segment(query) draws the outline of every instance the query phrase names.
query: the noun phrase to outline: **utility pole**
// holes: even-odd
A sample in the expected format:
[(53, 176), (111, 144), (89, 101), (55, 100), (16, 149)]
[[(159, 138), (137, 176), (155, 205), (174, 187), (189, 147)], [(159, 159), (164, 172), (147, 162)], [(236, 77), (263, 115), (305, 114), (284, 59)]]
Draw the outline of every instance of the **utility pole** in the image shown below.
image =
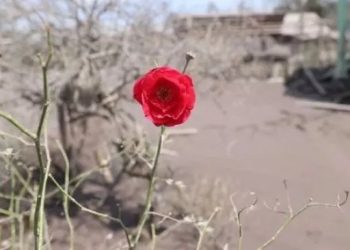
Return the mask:
[(346, 40), (346, 36), (348, 9), (348, 0), (338, 0), (337, 7), (337, 23), (338, 35), (337, 56), (337, 63), (335, 73), (335, 78), (345, 78), (347, 74), (346, 60), (345, 56), (347, 51)]

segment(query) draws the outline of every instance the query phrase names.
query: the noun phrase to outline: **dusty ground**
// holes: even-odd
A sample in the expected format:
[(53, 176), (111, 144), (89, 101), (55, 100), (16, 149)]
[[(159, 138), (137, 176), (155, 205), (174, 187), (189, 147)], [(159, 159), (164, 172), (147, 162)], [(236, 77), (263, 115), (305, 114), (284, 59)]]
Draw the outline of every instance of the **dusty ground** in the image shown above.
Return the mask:
[[(282, 201), (281, 208), (286, 209), (285, 196), (282, 181), (287, 178), (293, 206), (296, 210), (305, 204), (310, 196), (321, 202), (336, 202), (338, 193), (350, 189), (350, 156), (349, 152), (350, 148), (350, 114), (314, 110), (296, 105), (296, 99), (284, 95), (284, 86), (279, 83), (256, 83), (228, 84), (220, 94), (207, 93), (204, 86), (199, 86), (198, 103), (190, 121), (177, 129), (197, 128), (199, 133), (189, 136), (177, 137), (173, 143), (167, 145), (167, 149), (177, 151), (178, 157), (163, 156), (174, 168), (184, 181), (189, 190), (194, 189), (198, 182), (204, 179), (211, 183), (219, 179), (229, 190), (219, 198), (229, 200), (229, 193), (245, 194), (254, 191), (259, 199), (258, 206), (243, 219), (245, 233), (244, 250), (255, 249), (270, 237), (283, 221), (284, 215), (274, 213), (265, 207), (263, 203), (274, 204), (277, 197)], [(312, 208), (295, 220), (268, 250), (348, 250), (350, 245), (350, 203), (341, 209), (329, 208)], [(112, 230), (89, 216), (82, 215), (73, 219), (76, 229), (76, 250), (118, 249), (123, 235), (118, 231)], [(66, 249), (68, 237), (66, 223), (63, 219), (51, 218), (52, 236), (54, 249)], [(157, 249), (179, 249), (160, 242)], [(143, 115), (135, 103), (137, 119), (144, 121)], [(155, 128), (145, 121), (147, 131), (154, 132)], [(236, 236), (232, 227), (232, 232), (227, 232), (235, 243)], [(203, 195), (203, 203), (214, 202)], [(185, 250), (195, 248), (191, 245), (180, 247)], [(235, 249), (234, 243), (230, 243), (228, 249)], [(227, 242), (223, 241), (218, 244), (222, 246)]]
[[(350, 188), (350, 153), (350, 114), (314, 110), (296, 105), (296, 99), (284, 95), (283, 84), (248, 83), (231, 85), (218, 97), (204, 95), (199, 96), (197, 106), (192, 118), (186, 126), (198, 128), (199, 134), (190, 137), (178, 138), (174, 147), (179, 154), (174, 163), (181, 171), (190, 173), (201, 179), (203, 175), (209, 178), (220, 178), (229, 184), (233, 192), (256, 192), (261, 204), (244, 219), (246, 234), (246, 249), (254, 249), (272, 235), (283, 219), (283, 215), (274, 214), (263, 207), (264, 201), (274, 204), (274, 198), (279, 198), (284, 202), (282, 179), (288, 180), (293, 206), (297, 209), (303, 205), (309, 197), (322, 202), (335, 202), (338, 193)], [(350, 247), (350, 204), (342, 209), (312, 208), (296, 220), (269, 249), (282, 250), (306, 249), (311, 250), (344, 250)]]
[[(174, 167), (190, 190), (198, 187), (198, 183), (204, 179), (211, 183), (218, 179), (228, 187), (228, 192), (219, 199), (229, 199), (229, 193), (247, 194), (252, 191), (260, 198), (256, 209), (243, 218), (245, 234), (244, 249), (255, 249), (272, 236), (284, 219), (284, 215), (274, 213), (264, 206), (264, 202), (273, 205), (277, 197), (281, 202), (281, 209), (287, 209), (282, 181), (287, 178), (294, 210), (300, 209), (311, 196), (315, 201), (336, 203), (338, 194), (350, 189), (350, 171), (349, 167), (350, 157), (350, 129), (348, 125), (350, 121), (350, 114), (314, 110), (296, 105), (296, 99), (284, 95), (284, 86), (279, 83), (254, 83), (230, 84), (220, 94), (208, 94), (200, 85), (197, 106), (189, 122), (177, 129), (198, 128), (198, 134), (176, 138), (174, 143), (166, 145), (167, 149), (176, 151), (179, 156), (171, 157), (162, 156)], [(312, 208), (295, 220), (280, 236), (269, 249), (280, 250), (348, 250), (350, 245), (350, 203), (341, 209), (329, 208)], [(80, 245), (78, 249), (114, 249), (118, 244), (121, 234), (101, 227), (98, 223), (83, 219), (76, 224), (80, 226), (78, 232)], [(166, 243), (160, 243), (157, 249), (179, 249), (178, 245), (172, 248)], [(203, 195), (203, 204), (208, 203), (214, 208), (213, 200)], [(135, 104), (137, 118), (143, 121), (143, 115)], [(146, 129), (152, 133), (156, 130), (146, 121)], [(232, 227), (232, 232), (227, 232), (235, 243), (236, 236)], [(181, 250), (194, 249), (193, 245), (185, 246), (181, 244)], [(235, 249), (235, 244), (231, 242), (228, 249)], [(218, 245), (224, 246), (225, 240)], [(85, 240), (88, 235), (90, 240)]]

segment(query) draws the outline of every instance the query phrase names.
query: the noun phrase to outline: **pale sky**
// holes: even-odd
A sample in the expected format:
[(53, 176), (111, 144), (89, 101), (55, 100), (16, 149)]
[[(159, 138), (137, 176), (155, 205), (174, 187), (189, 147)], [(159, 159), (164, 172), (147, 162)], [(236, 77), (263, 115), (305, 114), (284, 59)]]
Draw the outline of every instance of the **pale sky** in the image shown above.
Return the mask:
[[(244, 8), (257, 12), (267, 12), (272, 11), (276, 4), (284, 0), (122, 0), (128, 2), (137, 2), (147, 4), (166, 2), (170, 5), (170, 9), (176, 12), (183, 13), (206, 13), (208, 5), (211, 2), (215, 4), (221, 13), (230, 12), (236, 12), (241, 8), (238, 6), (244, 6)], [(26, 0), (31, 3), (40, 2), (40, 0)], [(78, 0), (86, 3), (93, 2), (93, 0)], [(105, 1), (107, 0), (100, 0)]]
[(208, 3), (211, 2), (215, 4), (218, 8), (220, 12), (234, 12), (238, 10), (240, 5), (255, 11), (260, 12), (267, 12), (272, 10), (275, 5), (280, 1), (277, 0), (171, 0), (167, 1), (170, 3), (172, 9), (178, 12), (187, 13), (205, 13), (207, 9)]

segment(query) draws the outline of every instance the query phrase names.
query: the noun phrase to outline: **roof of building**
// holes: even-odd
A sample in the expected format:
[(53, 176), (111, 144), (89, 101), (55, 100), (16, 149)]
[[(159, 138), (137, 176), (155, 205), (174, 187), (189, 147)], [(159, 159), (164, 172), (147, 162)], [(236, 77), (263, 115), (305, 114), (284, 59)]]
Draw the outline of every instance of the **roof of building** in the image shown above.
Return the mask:
[(302, 40), (310, 40), (317, 39), (321, 37), (325, 37), (335, 39), (338, 37), (338, 33), (336, 30), (332, 30), (329, 26), (327, 26), (324, 22), (316, 13), (310, 12), (306, 12), (304, 13), (288, 13), (284, 16), (283, 21), (280, 28), (280, 34), (284, 35), (297, 37)]
[(179, 30), (197, 29), (200, 27), (207, 27), (214, 22), (232, 26), (233, 31), (244, 28), (245, 33), (263, 33), (269, 35), (279, 35), (295, 37), (301, 40), (313, 40), (321, 37), (335, 39), (339, 36), (337, 30), (332, 30), (329, 26), (325, 24), (323, 19), (319, 17), (316, 13), (310, 12), (288, 12), (286, 13), (251, 13), (229, 14), (209, 14), (181, 15), (175, 19), (175, 25)]

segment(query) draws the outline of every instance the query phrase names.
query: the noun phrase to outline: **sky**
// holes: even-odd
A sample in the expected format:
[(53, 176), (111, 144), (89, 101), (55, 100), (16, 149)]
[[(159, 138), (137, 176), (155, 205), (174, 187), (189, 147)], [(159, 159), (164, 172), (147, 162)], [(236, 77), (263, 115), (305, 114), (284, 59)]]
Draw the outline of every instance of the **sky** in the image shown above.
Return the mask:
[(220, 12), (236, 12), (239, 8), (239, 6), (243, 4), (244, 7), (257, 12), (267, 12), (272, 10), (275, 5), (279, 0), (171, 0), (170, 3), (171, 8), (177, 12), (184, 13), (205, 13), (207, 10), (208, 3), (211, 2), (215, 4), (218, 8)]

